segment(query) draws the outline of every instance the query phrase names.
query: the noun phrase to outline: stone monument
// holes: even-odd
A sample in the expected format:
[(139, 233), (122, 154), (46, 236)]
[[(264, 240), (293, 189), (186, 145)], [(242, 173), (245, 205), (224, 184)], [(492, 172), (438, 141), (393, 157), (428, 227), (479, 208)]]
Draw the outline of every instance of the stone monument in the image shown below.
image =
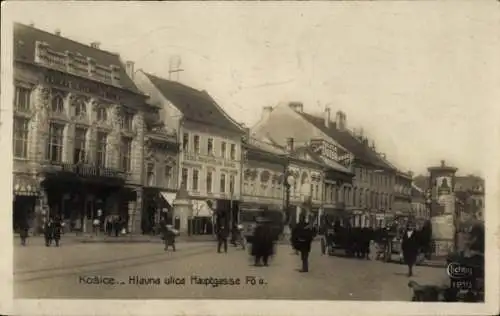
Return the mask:
[(434, 255), (439, 257), (444, 256), (453, 251), (454, 247), (456, 227), (455, 196), (455, 175), (458, 169), (447, 165), (443, 159), (440, 166), (431, 167), (427, 168), (430, 174), (429, 179), (429, 183), (431, 202), (431, 210), (432, 238), (435, 244)]

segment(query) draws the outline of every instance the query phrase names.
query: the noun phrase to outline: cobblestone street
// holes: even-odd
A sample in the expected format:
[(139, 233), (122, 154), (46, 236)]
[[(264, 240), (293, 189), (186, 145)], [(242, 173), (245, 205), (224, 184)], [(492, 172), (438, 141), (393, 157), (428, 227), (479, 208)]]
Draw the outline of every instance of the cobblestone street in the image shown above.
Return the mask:
[[(405, 274), (407, 269), (403, 265), (337, 257), (321, 256), (319, 244), (315, 244), (310, 259), (310, 273), (299, 273), (300, 260), (287, 245), (279, 245), (275, 256), (269, 267), (253, 267), (248, 253), (230, 246), (228, 254), (217, 254), (214, 242), (179, 242), (177, 252), (164, 253), (160, 243), (118, 243), (114, 244), (84, 243), (66, 244), (59, 248), (52, 247), (48, 248), (41, 243), (32, 241), (28, 247), (15, 246), (14, 255), (15, 282), (14, 291), (16, 298), (23, 298), (140, 299), (183, 298), (253, 299), (352, 300), (410, 300), (411, 293), (407, 286), (409, 278)], [(445, 277), (444, 269), (429, 267), (417, 267), (413, 280), (424, 283), (437, 283)], [(240, 285), (222, 285), (217, 287), (190, 283), (193, 276), (201, 278), (240, 278)], [(138, 285), (129, 283), (130, 277), (160, 278), (160, 284)], [(185, 285), (163, 284), (165, 279), (185, 279)], [(96, 278), (108, 283), (113, 277), (115, 284), (87, 284), (95, 282)], [(257, 281), (254, 286), (248, 277), (255, 277)]]

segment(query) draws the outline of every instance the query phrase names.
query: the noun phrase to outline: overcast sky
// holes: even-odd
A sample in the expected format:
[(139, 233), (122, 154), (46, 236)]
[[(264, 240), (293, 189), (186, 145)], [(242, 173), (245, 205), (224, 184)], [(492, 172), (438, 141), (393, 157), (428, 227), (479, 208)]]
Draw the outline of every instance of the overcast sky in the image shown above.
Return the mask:
[(136, 61), (136, 67), (160, 76), (168, 77), (169, 61), (172, 56), (180, 56), (184, 70), (180, 78), (181, 82), (209, 92), (233, 118), (250, 126), (258, 120), (263, 106), (274, 105), (284, 100), (302, 101), (307, 112), (322, 112), (327, 103), (334, 112), (340, 109), (346, 112), (348, 126), (354, 129), (363, 126), (366, 135), (376, 141), (377, 148), (403, 169), (421, 173), (444, 158), (464, 173), (480, 173), (499, 146), (490, 142), (498, 121), (498, 88), (500, 84), (499, 67), (499, 6), (497, 1), (404, 2), (400, 1), (374, 2), (359, 2), (315, 3), (166, 3), (94, 2), (90, 5), (77, 2), (31, 3), (16, 3), (11, 15), (14, 20), (27, 24), (33, 22), (35, 26), (52, 32), (58, 27), (64, 36), (86, 43), (99, 40), (103, 49), (120, 53), (122, 59)]

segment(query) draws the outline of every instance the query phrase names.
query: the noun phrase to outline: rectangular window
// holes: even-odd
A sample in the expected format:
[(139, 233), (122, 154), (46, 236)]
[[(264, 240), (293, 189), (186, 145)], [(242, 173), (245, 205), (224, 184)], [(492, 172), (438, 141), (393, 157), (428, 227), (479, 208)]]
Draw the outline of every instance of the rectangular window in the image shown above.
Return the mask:
[(50, 123), (49, 132), (49, 137), (47, 149), (47, 155), (46, 157), (50, 162), (54, 162), (58, 163), (62, 162), (63, 142), (64, 125), (56, 123)]
[(107, 133), (103, 132), (98, 132), (97, 135), (97, 165), (100, 167), (106, 167), (106, 163), (107, 145)]
[(73, 163), (83, 162), (85, 159), (86, 139), (87, 129), (83, 128), (77, 128), (79, 127), (75, 128), (74, 145)]
[(194, 152), (198, 154), (200, 153), (200, 139), (199, 135), (194, 135), (193, 143), (194, 145)]
[(213, 156), (214, 152), (213, 151), (213, 140), (212, 138), (208, 138), (207, 145), (207, 155), (212, 156)]
[(184, 133), (183, 136), (183, 141), (182, 143), (183, 149), (185, 152), (189, 151), (189, 135), (188, 133)]
[(316, 200), (319, 200), (319, 194), (320, 196), (319, 192), (320, 194), (319, 189), (319, 185), (316, 185), (315, 194)]
[(221, 156), (222, 158), (226, 158), (226, 142), (221, 142)]
[(15, 95), (14, 106), (15, 110), (22, 112), (26, 112), (30, 110), (30, 102), (31, 90), (27, 88), (23, 87), (15, 87)]
[(206, 184), (206, 189), (207, 193), (212, 193), (212, 173), (211, 171), (207, 171)]
[(194, 191), (198, 191), (199, 171), (197, 169), (193, 169), (192, 180), (192, 190)]
[(164, 179), (165, 187), (169, 188), (172, 182), (172, 167), (168, 165), (165, 165), (164, 170)]
[(225, 193), (226, 189), (226, 176), (223, 172), (221, 175), (220, 182), (220, 193)]
[(120, 166), (122, 170), (129, 172), (131, 169), (131, 159), (132, 143), (132, 139), (131, 139), (127, 137), (122, 137), (121, 142), (120, 156), (121, 156), (120, 162)]
[(232, 195), (234, 193), (235, 177), (234, 175), (230, 175), (229, 182), (229, 191)]
[(183, 187), (187, 189), (188, 175), (188, 170), (187, 168), (183, 168), (182, 170), (181, 179), (181, 187)]
[(15, 116), (13, 124), (13, 154), (15, 158), (27, 158), (28, 145), (29, 123), (29, 119), (16, 117)]
[(153, 163), (148, 163), (147, 168), (147, 185), (150, 186), (155, 186), (155, 174), (154, 169), (155, 167)]
[(232, 160), (236, 160), (236, 146), (235, 144), (231, 144), (230, 147), (230, 159)]
[(126, 130), (127, 131), (132, 131), (134, 114), (130, 113), (125, 113), (123, 114), (122, 123), (122, 129)]

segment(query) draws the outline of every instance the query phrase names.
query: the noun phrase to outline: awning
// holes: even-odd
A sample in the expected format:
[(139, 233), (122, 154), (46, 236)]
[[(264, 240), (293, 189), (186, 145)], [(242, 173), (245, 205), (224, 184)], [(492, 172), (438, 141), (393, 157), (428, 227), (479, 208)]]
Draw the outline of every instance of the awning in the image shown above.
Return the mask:
[(193, 214), (194, 217), (210, 217), (213, 215), (213, 211), (205, 200), (192, 200)]
[(176, 197), (176, 193), (168, 192), (160, 192), (160, 195), (167, 201), (170, 206), (173, 206), (173, 203)]
[(13, 191), (14, 195), (25, 196), (38, 196), (40, 191), (40, 188), (38, 182), (33, 178), (26, 176), (24, 176), (14, 175), (13, 184)]

